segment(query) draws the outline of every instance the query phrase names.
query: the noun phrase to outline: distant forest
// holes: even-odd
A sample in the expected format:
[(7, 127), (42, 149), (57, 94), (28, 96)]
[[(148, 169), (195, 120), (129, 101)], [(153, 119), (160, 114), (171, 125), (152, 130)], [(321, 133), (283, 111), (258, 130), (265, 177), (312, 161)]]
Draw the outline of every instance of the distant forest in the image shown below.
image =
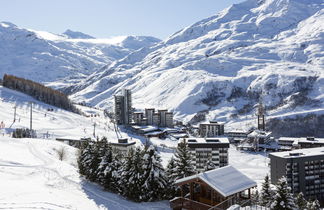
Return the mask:
[(76, 113), (80, 114), (80, 112), (72, 103), (65, 94), (61, 92), (45, 86), (36, 82), (29, 80), (10, 75), (5, 74), (2, 82), (4, 87), (18, 91), (24, 93), (33, 97), (38, 100), (48, 104)]

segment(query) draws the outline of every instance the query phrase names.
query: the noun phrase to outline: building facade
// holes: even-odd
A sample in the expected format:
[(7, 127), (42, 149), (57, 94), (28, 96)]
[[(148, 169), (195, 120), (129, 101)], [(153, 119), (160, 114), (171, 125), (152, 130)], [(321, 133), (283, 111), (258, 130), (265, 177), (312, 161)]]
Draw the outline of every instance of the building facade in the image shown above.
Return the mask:
[(122, 94), (120, 95), (115, 95), (115, 120), (118, 125), (124, 124), (127, 125), (131, 124), (133, 116), (132, 113), (132, 107), (131, 90), (127, 89), (122, 89)]
[(153, 115), (155, 111), (155, 109), (153, 108), (148, 108), (146, 109), (145, 110), (145, 116), (147, 119), (147, 124), (149, 125), (153, 125)]
[(301, 149), (308, 148), (323, 147), (324, 145), (324, 138), (306, 137), (280, 137), (278, 140), (278, 144), (283, 147), (287, 147), (287, 149)]
[(309, 149), (301, 149), (292, 151), (269, 153), (271, 168), (271, 183), (276, 184), (281, 177), (286, 176), (288, 184), (291, 188), (293, 193), (298, 194), (296, 193), (302, 192), (307, 199), (312, 199), (316, 198), (320, 201), (323, 206), (324, 202), (324, 152), (323, 148), (313, 148)]
[(119, 151), (121, 155), (126, 156), (131, 148), (134, 148), (136, 143), (135, 141), (131, 141), (126, 138), (122, 138), (118, 139), (118, 142), (109, 142), (113, 149)]
[(202, 172), (206, 170), (207, 164), (207, 163), (212, 162), (216, 169), (228, 165), (228, 155), (229, 141), (226, 137), (222, 137), (220, 138), (186, 138), (180, 139), (180, 143), (185, 141), (188, 145), (188, 146), (193, 158), (192, 162), (197, 172)]
[(165, 115), (165, 124), (166, 126), (164, 127), (172, 128), (174, 127), (173, 122), (173, 113), (171, 112), (166, 112)]
[(203, 123), (199, 125), (199, 133), (200, 137), (214, 137), (222, 135), (224, 135), (224, 125), (223, 123), (219, 123), (215, 121), (211, 121), (208, 123)]

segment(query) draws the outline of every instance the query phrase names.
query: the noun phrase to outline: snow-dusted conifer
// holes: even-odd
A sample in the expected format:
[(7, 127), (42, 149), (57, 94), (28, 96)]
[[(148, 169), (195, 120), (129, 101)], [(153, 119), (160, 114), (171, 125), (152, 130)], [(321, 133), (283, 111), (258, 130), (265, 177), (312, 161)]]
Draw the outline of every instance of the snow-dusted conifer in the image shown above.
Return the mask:
[(89, 166), (88, 167), (91, 158), (90, 155), (90, 144), (87, 142), (83, 143), (83, 144), (80, 149), (80, 154), (78, 158), (78, 161), (79, 173), (83, 175), (87, 176), (87, 174)]
[(285, 177), (282, 177), (278, 182), (276, 186), (276, 191), (273, 198), (273, 202), (271, 204), (270, 209), (273, 210), (297, 210), (297, 208), (295, 204), (295, 201), (291, 192), (291, 188), (288, 186), (287, 181)]
[(216, 164), (211, 161), (213, 160), (209, 159), (206, 163), (205, 170), (206, 171), (212, 170), (217, 168)]
[(122, 194), (129, 199), (135, 201), (141, 201), (143, 196), (142, 186), (143, 180), (143, 170), (142, 166), (143, 162), (143, 157), (142, 159), (143, 154), (140, 148), (136, 148), (135, 150), (131, 149), (128, 154), (125, 160), (122, 171), (120, 184), (122, 187)]
[(95, 143), (90, 143), (89, 154), (89, 158), (87, 161), (86, 165), (88, 169), (87, 169), (88, 171), (86, 173), (86, 178), (90, 180), (91, 181), (97, 181), (98, 177), (97, 174), (99, 165), (101, 161), (100, 155), (99, 152), (99, 146), (97, 142)]
[(166, 170), (167, 183), (166, 192), (165, 191), (166, 198), (170, 199), (174, 197), (175, 197), (177, 190), (177, 186), (175, 185), (175, 181), (177, 176), (176, 169), (176, 164), (173, 155), (168, 163)]
[(321, 208), (320, 209), (320, 204), (318, 200), (313, 200), (315, 201), (309, 201), (307, 204), (307, 205), (306, 209), (309, 210), (320, 210)]
[(113, 161), (111, 165), (111, 175), (110, 191), (117, 193), (121, 193), (122, 188), (121, 187), (119, 184), (120, 182), (122, 171), (122, 160), (123, 162), (122, 156), (118, 151), (116, 152), (113, 151)]
[(176, 171), (177, 179), (178, 179), (192, 175), (195, 173), (193, 166), (191, 162), (192, 158), (191, 154), (188, 148), (188, 146), (186, 142), (182, 142), (178, 144), (177, 150), (175, 155), (176, 169), (177, 169)]
[(143, 173), (144, 171), (143, 180), (143, 186), (142, 184), (143, 195), (142, 200), (145, 201), (161, 200), (164, 196), (164, 188), (165, 190), (167, 184), (166, 179), (166, 177), (164, 169), (161, 163), (161, 158), (154, 147), (151, 144), (145, 151), (143, 158)]
[(273, 192), (270, 185), (270, 180), (268, 174), (267, 174), (264, 179), (264, 182), (262, 184), (262, 188), (260, 192), (259, 199), (259, 204), (262, 206), (268, 207), (270, 204), (273, 198)]
[(112, 171), (113, 157), (112, 150), (111, 146), (106, 143), (103, 142), (101, 145), (102, 145), (100, 148), (99, 153), (101, 161), (99, 165), (97, 175), (98, 179), (98, 183), (102, 185), (105, 189), (110, 190), (111, 187), (110, 187), (112, 180)]
[(305, 210), (307, 207), (307, 202), (305, 198), (304, 197), (303, 193), (301, 192), (297, 195), (296, 200), (296, 204), (299, 210)]

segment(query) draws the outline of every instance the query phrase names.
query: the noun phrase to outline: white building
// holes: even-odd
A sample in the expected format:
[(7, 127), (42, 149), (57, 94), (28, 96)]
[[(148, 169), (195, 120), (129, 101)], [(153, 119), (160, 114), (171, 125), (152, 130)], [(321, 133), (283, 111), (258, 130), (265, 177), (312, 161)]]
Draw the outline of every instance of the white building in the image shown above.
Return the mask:
[(197, 172), (201, 172), (205, 171), (208, 162), (212, 162), (216, 168), (222, 167), (228, 165), (228, 154), (229, 142), (228, 138), (223, 137), (220, 137), (216, 138), (186, 138), (180, 139), (180, 143), (185, 141), (187, 143), (191, 153), (193, 157), (193, 164)]
[(222, 135), (224, 135), (224, 123), (220, 123), (215, 121), (211, 121), (208, 123), (201, 123), (199, 126), (199, 133), (200, 137), (214, 137)]

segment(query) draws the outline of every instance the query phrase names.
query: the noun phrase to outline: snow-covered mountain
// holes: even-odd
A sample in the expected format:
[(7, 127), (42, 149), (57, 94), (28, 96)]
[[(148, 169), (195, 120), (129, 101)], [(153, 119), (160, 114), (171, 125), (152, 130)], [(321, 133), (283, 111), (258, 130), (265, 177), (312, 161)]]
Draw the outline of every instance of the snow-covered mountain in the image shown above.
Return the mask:
[(81, 32), (75, 31), (73, 31), (69, 29), (67, 30), (62, 34), (65, 35), (69, 38), (74, 39), (94, 39), (96, 38), (87, 34), (85, 34)]
[(248, 0), (242, 3), (234, 5), (213, 16), (198, 22), (172, 35), (164, 41), (153, 46), (141, 49), (118, 61), (104, 67), (88, 77), (83, 84), (73, 87), (74, 92), (73, 99), (86, 102), (101, 107), (113, 107), (113, 95), (123, 87), (132, 89), (134, 106), (138, 108), (153, 107), (173, 109), (177, 118), (186, 121), (202, 119), (217, 119), (227, 121), (234, 126), (245, 127), (250, 127), (255, 115), (255, 106), (261, 99), (266, 106), (268, 119), (277, 119), (282, 116), (299, 117), (304, 120), (310, 113), (319, 116), (323, 114), (324, 90), (324, 5), (323, 0)]
[(58, 35), (42, 31), (37, 31), (20, 28), (11, 23), (5, 22), (0, 22), (0, 77), (6, 73), (45, 83), (52, 82), (51, 85), (58, 87), (67, 85), (70, 82), (76, 82), (92, 73), (97, 69), (103, 66), (111, 63), (126, 56), (142, 47), (152, 46), (161, 40), (151, 37), (140, 37), (132, 36), (116, 37), (109, 39), (96, 39), (80, 32), (75, 32), (68, 30), (63, 35)]

